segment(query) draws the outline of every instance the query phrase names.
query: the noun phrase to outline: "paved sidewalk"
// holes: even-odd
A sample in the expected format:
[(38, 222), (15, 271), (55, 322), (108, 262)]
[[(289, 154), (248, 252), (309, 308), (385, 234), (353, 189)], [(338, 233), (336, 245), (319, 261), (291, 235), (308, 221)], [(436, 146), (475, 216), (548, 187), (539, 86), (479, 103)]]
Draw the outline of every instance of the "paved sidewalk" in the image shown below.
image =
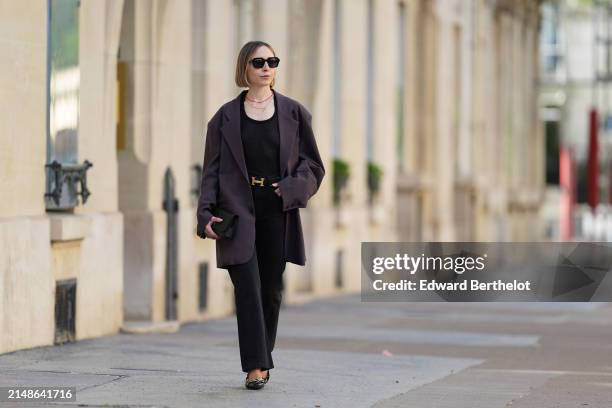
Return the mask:
[(611, 304), (579, 303), (362, 303), (358, 294), (322, 300), (300, 305), (285, 305), (281, 312), (271, 380), (263, 390), (253, 391), (243, 388), (244, 376), (240, 368), (235, 317), (207, 322), (187, 324), (174, 334), (123, 334), (54, 347), (44, 347), (0, 355), (0, 386), (68, 385), (77, 387), (77, 402), (40, 404), (26, 403), (11, 404), (16, 407), (55, 406), (206, 407), (415, 407), (423, 408), (568, 407), (608, 408), (612, 406), (612, 308)]

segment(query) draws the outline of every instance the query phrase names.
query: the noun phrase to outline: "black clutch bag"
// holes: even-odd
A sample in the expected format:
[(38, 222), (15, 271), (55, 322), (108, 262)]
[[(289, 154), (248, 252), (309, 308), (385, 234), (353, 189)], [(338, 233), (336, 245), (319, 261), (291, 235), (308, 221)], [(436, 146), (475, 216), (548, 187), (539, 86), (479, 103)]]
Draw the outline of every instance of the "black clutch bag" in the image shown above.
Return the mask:
[(236, 229), (236, 225), (238, 218), (238, 216), (226, 210), (219, 208), (214, 215), (223, 219), (223, 221), (219, 222), (213, 222), (211, 225), (212, 230), (221, 238), (231, 239), (234, 235)]

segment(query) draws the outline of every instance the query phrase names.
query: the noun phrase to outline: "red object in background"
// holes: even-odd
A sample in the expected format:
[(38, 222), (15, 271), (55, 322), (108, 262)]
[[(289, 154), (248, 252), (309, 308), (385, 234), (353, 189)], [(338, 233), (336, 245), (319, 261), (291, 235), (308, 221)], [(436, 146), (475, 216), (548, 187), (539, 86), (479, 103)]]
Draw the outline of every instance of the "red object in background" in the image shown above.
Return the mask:
[(608, 163), (609, 174), (608, 177), (609, 181), (608, 190), (608, 203), (611, 204), (612, 204), (612, 158)]
[(587, 200), (588, 204), (593, 211), (599, 203), (599, 190), (598, 181), (599, 173), (598, 150), (598, 132), (599, 128), (598, 117), (598, 111), (593, 107), (590, 112), (589, 144), (587, 168)]
[(567, 146), (560, 147), (560, 158), (559, 163), (560, 169), (560, 188), (561, 192), (560, 209), (560, 239), (564, 241), (571, 240), (574, 234), (573, 221), (573, 215), (576, 199), (576, 168), (573, 150)]

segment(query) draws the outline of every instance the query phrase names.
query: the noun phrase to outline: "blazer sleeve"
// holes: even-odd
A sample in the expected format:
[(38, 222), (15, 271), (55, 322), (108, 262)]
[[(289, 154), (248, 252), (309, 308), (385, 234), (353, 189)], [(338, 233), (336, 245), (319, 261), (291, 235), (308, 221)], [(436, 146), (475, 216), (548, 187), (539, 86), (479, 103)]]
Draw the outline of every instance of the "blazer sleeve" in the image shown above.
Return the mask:
[(283, 211), (287, 211), (295, 208), (306, 208), (308, 200), (317, 192), (325, 174), (325, 169), (318, 150), (312, 128), (312, 116), (304, 107), (300, 105), (299, 110), (300, 115), (299, 134), (299, 155), (298, 164), (294, 173), (289, 175), (278, 182), (283, 203)]
[(213, 215), (212, 213), (216, 205), (219, 185), (218, 174), (220, 159), (220, 146), (219, 115), (215, 115), (209, 122), (207, 128), (201, 181), (200, 188), (200, 192), (197, 209), (197, 235), (201, 238), (206, 239), (205, 228)]

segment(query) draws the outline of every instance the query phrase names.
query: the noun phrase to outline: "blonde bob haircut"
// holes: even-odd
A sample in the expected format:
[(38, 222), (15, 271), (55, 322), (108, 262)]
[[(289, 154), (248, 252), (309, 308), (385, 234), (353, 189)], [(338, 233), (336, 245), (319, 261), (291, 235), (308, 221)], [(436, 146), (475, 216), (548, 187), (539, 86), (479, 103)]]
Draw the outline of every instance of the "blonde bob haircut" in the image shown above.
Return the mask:
[[(276, 56), (274, 49), (267, 43), (262, 41), (250, 41), (245, 44), (241, 49), (238, 55), (237, 60), (235, 77), (235, 81), (237, 86), (242, 88), (246, 87), (250, 87), (247, 77), (247, 67), (249, 63), (249, 60), (253, 54), (258, 48), (262, 46), (266, 46)], [(270, 86), (272, 89), (275, 83), (275, 78), (271, 82)]]

